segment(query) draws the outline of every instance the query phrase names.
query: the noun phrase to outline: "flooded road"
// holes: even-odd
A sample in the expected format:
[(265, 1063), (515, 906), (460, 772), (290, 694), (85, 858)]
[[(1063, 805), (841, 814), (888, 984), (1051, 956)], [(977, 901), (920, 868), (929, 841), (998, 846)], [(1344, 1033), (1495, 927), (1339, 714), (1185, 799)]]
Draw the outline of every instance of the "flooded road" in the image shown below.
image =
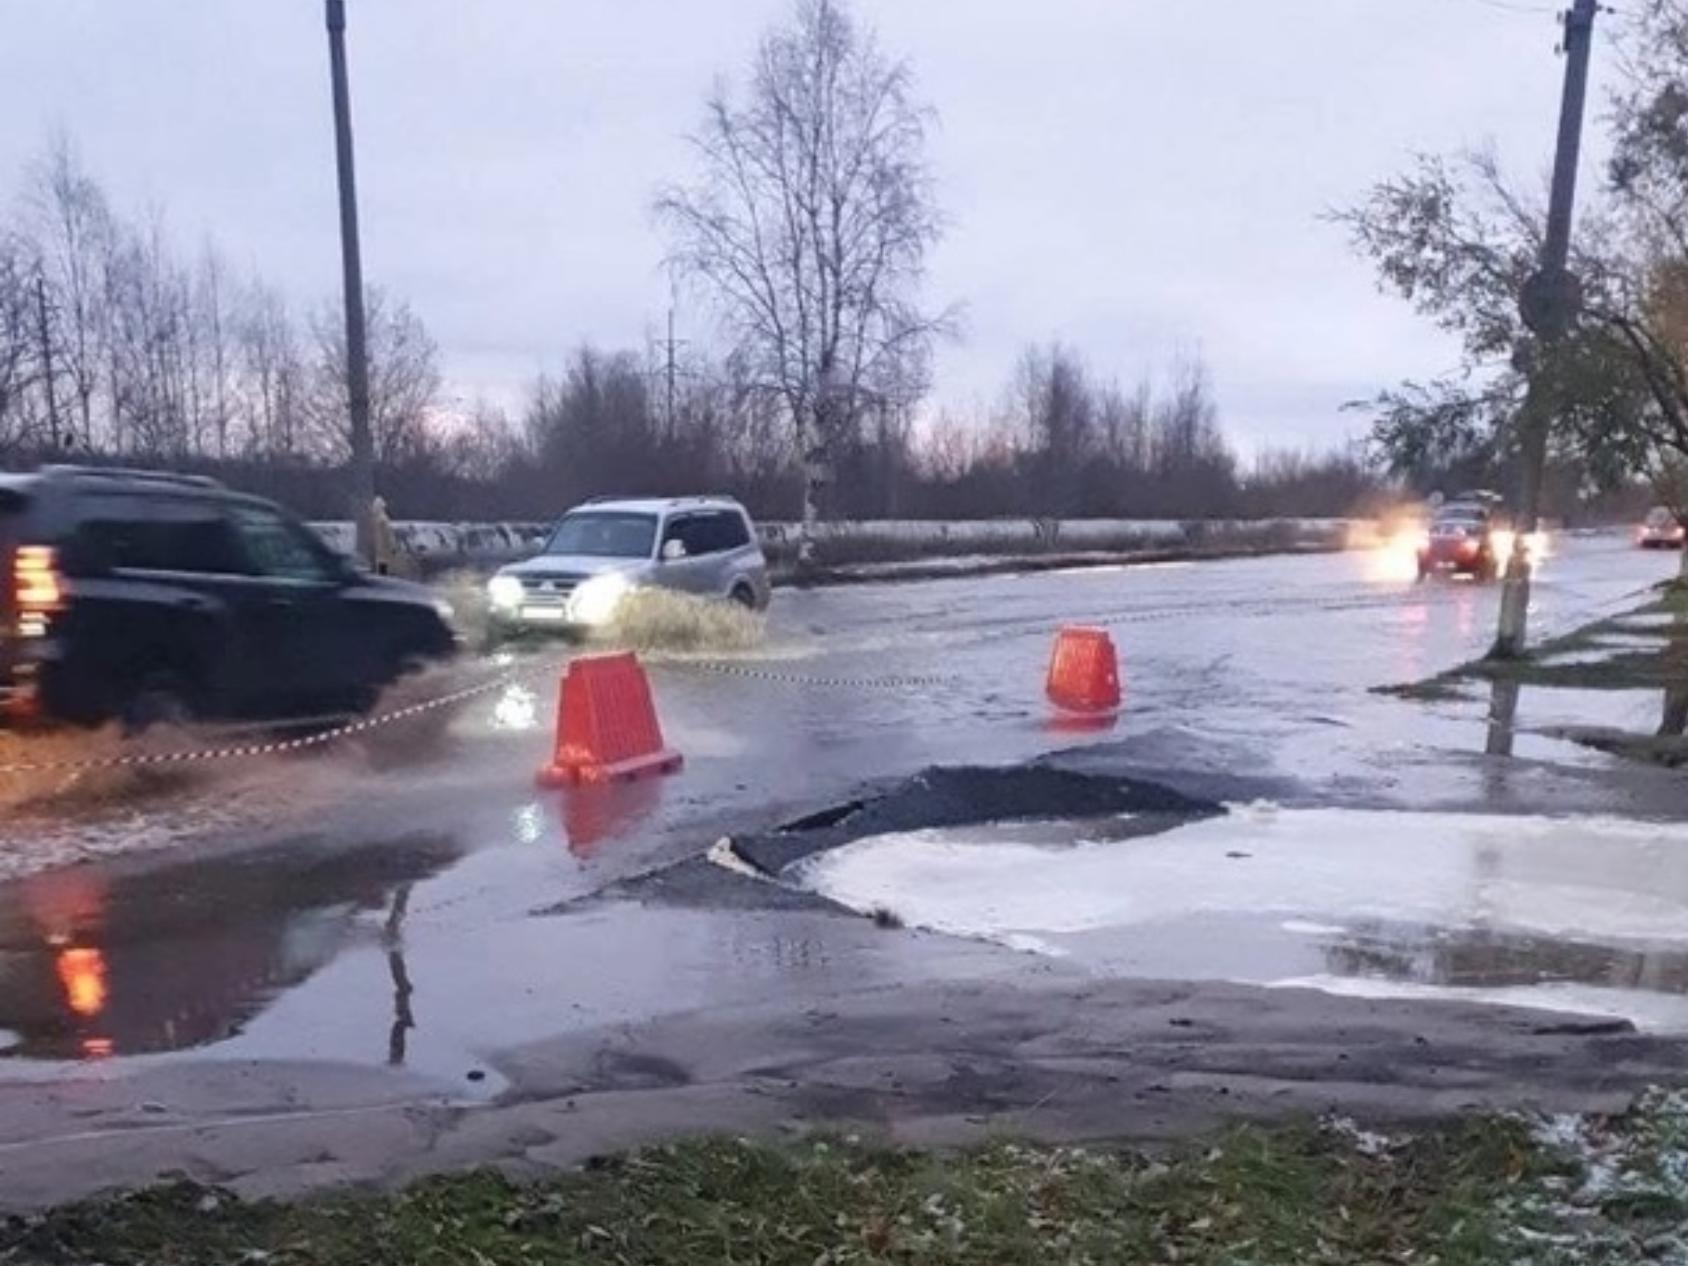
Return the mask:
[[(1518, 763), (1483, 761), (1482, 704), (1456, 700), (1429, 708), (1367, 693), (1370, 686), (1417, 679), (1483, 652), (1492, 636), (1498, 590), (1463, 584), (1414, 585), (1362, 553), (781, 592), (762, 648), (720, 658), (648, 657), (667, 740), (687, 758), (683, 774), (593, 794), (536, 792), (555, 704), (555, 652), (526, 649), (511, 666), (522, 678), (414, 735), (395, 729), (335, 749), (205, 774), (144, 801), (14, 814), (4, 829), (10, 873), (84, 859), (0, 886), (0, 1082), (125, 1076), (179, 1059), (304, 1061), (416, 1072), (473, 1098), (500, 1091), (499, 1052), (547, 1035), (762, 998), (1076, 968), (1261, 981), (1367, 978), (1505, 989), (1562, 979), (1636, 981), (1663, 995), (1687, 990), (1673, 934), (1652, 942), (1558, 927), (1464, 922), (1362, 900), (1369, 888), (1398, 891), (1404, 877), (1466, 884), (1465, 861), (1426, 862), (1410, 843), (1370, 848), (1373, 826), (1348, 823), (1326, 860), (1347, 868), (1342, 900), (1268, 903), (1260, 894), (1267, 859), (1215, 861), (1230, 897), (1176, 923), (1120, 919), (1096, 928), (1020, 929), (1062, 941), (1047, 962), (968, 938), (884, 933), (833, 905), (700, 884), (683, 899), (646, 900), (639, 879), (700, 857), (724, 833), (760, 829), (934, 764), (1007, 764), (1084, 746), (1075, 763), (1190, 779), (1223, 800), (1271, 798), (1295, 809), (1682, 813), (1674, 779), (1610, 781), (1604, 759), (1531, 735), (1533, 700), (1522, 706)], [(1558, 632), (1618, 609), (1676, 563), (1600, 536), (1565, 540), (1537, 587), (1536, 630)], [(1127, 706), (1113, 731), (1079, 737), (1053, 724), (1041, 682), (1055, 627), (1071, 621), (1106, 625), (1121, 649)], [(1272, 891), (1297, 889), (1310, 861), (1292, 840), (1277, 840)], [(1543, 850), (1538, 888), (1552, 890), (1562, 856), (1579, 875), (1602, 845)], [(1645, 869), (1624, 871), (1637, 895), (1646, 892)]]

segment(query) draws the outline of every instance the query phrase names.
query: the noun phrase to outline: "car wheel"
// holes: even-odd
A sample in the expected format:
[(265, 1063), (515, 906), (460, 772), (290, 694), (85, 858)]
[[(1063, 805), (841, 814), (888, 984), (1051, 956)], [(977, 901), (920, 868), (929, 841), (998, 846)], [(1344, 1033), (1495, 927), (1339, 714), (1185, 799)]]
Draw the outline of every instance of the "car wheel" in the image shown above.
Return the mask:
[(123, 733), (128, 737), (136, 737), (160, 728), (179, 728), (192, 722), (195, 712), (188, 689), (181, 679), (172, 673), (161, 672), (148, 675), (123, 707), (120, 718)]
[(748, 585), (740, 584), (734, 587), (730, 595), (732, 601), (747, 610), (754, 611), (758, 608), (757, 597), (754, 590)]

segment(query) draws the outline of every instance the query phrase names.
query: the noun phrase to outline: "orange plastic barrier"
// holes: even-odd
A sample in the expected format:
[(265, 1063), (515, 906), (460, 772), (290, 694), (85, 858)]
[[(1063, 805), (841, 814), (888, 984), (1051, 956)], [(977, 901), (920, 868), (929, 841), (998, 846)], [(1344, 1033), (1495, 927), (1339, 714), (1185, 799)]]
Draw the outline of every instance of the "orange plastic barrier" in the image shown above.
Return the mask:
[(549, 788), (579, 786), (671, 773), (682, 768), (682, 756), (665, 746), (645, 672), (633, 653), (582, 657), (571, 662), (562, 683), (554, 758), (538, 775), (539, 785)]
[(1063, 627), (1058, 632), (1047, 678), (1047, 696), (1056, 706), (1070, 712), (1087, 713), (1113, 712), (1120, 707), (1122, 696), (1116, 651), (1110, 635), (1105, 629), (1090, 627)]

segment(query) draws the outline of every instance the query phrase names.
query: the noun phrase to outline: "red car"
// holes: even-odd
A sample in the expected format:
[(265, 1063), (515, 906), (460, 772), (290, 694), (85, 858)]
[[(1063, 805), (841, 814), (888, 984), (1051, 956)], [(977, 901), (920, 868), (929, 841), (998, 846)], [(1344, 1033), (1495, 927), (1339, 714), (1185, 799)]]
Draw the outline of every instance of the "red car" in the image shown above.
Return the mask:
[(1682, 549), (1688, 533), (1669, 509), (1656, 506), (1647, 516), (1637, 533), (1637, 544), (1642, 548)]
[(1474, 503), (1449, 503), (1437, 513), (1418, 551), (1418, 578), (1422, 580), (1437, 573), (1467, 575), (1486, 582), (1498, 578), (1501, 564), (1496, 542), (1496, 525), (1491, 511), (1486, 505)]

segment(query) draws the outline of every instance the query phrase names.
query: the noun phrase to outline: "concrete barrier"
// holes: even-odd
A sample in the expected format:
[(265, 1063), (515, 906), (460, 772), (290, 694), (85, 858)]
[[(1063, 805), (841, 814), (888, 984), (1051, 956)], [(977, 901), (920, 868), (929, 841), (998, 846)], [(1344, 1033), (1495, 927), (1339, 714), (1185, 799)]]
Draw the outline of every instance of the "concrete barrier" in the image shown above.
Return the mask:
[[(815, 526), (817, 561), (827, 566), (926, 559), (1127, 553), (1150, 550), (1252, 550), (1278, 548), (1340, 548), (1376, 535), (1376, 526), (1368, 521), (1340, 519), (1275, 519), (1271, 520), (991, 519), (960, 521), (893, 520), (827, 521)], [(549, 524), (519, 521), (476, 523), (399, 521), (392, 524), (397, 542), (422, 574), (431, 576), (454, 569), (495, 567), (537, 553), (549, 531)], [(771, 562), (779, 566), (795, 559), (801, 525), (785, 521), (759, 524), (759, 536)], [(332, 549), (351, 555), (356, 541), (352, 523), (340, 521), (310, 524)]]

